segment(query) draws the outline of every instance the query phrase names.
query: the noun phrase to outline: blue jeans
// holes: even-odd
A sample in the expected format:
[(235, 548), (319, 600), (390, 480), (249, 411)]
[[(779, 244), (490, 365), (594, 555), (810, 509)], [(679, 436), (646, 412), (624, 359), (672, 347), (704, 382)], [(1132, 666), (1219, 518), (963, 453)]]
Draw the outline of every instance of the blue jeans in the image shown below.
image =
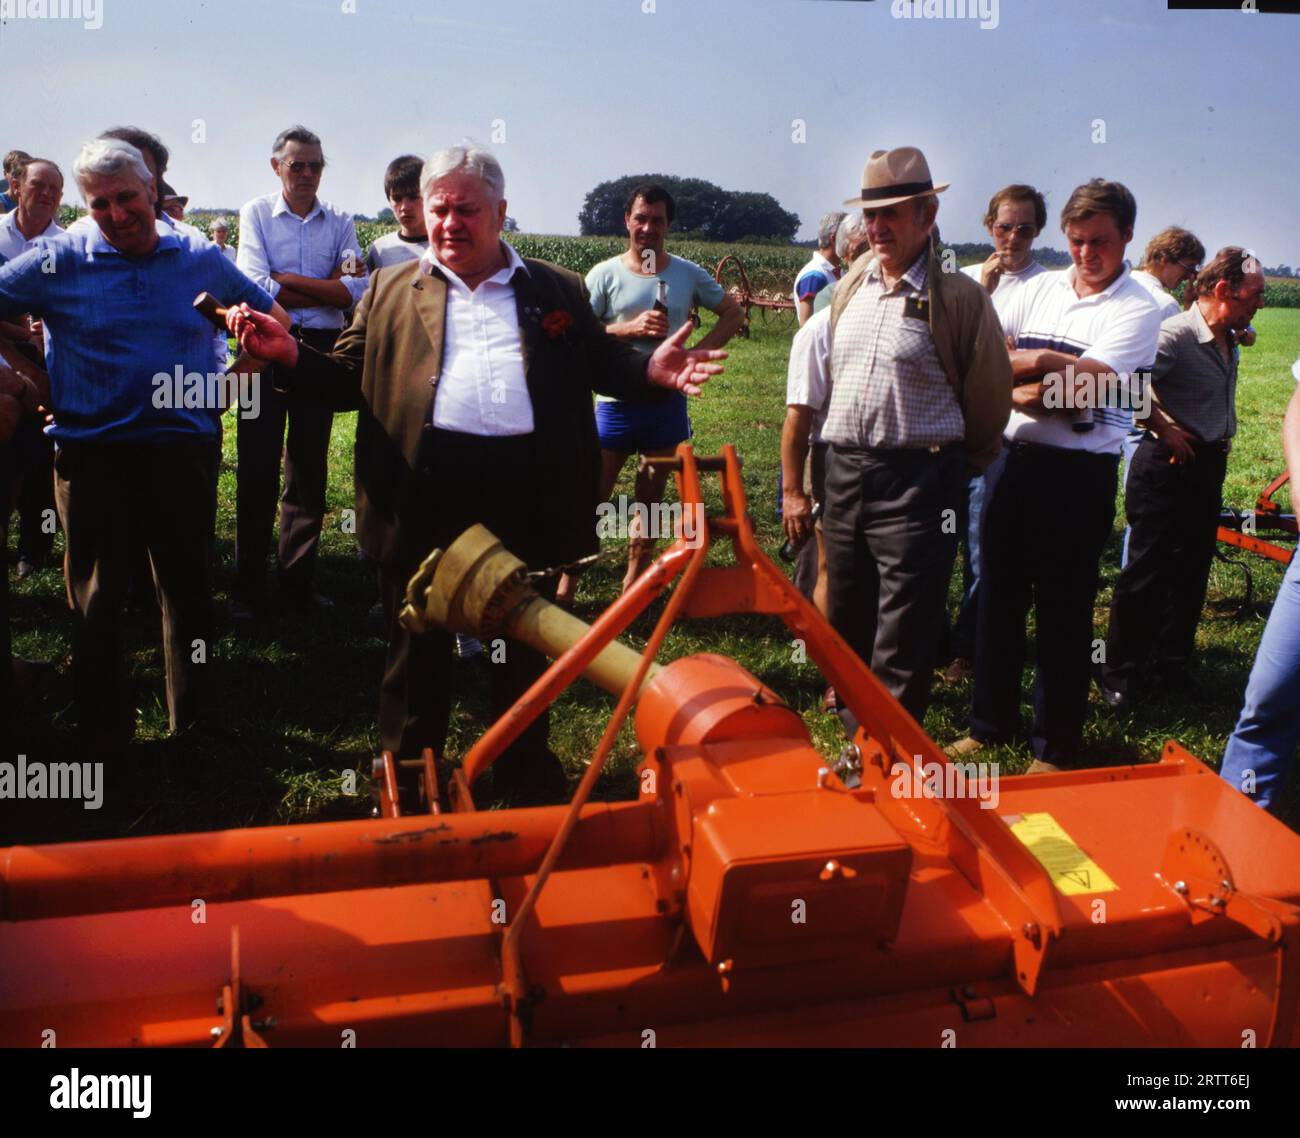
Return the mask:
[[(1126, 490), (1129, 471), (1139, 445), (1146, 434), (1145, 430), (1135, 430), (1128, 431), (1123, 441), (1121, 453), (1122, 459), (1121, 486)], [(1123, 536), (1120, 569), (1126, 568), (1128, 562), (1131, 531), (1131, 526), (1126, 524)]]
[(1006, 463), (1007, 451), (1005, 445), (984, 473), (969, 479), (967, 506), (967, 521), (963, 554), (963, 582), (965, 589), (951, 636), (951, 655), (970, 660), (974, 659), (978, 608), (978, 590), (982, 567), (982, 543), (985, 507)]
[(1296, 750), (1300, 737), (1300, 702), (1296, 701), (1300, 685), (1300, 557), (1293, 558), (1286, 573), (1264, 631), (1246, 689), (1244, 708), (1226, 747), (1220, 773), (1224, 779), (1266, 809), (1272, 807), (1295, 762)]

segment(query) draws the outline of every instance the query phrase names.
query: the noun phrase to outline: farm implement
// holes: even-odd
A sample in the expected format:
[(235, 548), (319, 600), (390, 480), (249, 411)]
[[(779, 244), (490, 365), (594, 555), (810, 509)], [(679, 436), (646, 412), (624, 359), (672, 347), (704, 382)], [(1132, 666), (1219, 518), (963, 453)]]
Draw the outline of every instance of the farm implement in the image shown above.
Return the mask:
[[(0, 1044), (33, 1047), (52, 1029), (60, 1045), (338, 1046), (350, 1031), (358, 1045), (813, 1045), (1224, 1046), (1296, 1044), (1300, 969), (1300, 839), (1172, 741), (1155, 763), (1020, 777), (950, 762), (756, 544), (734, 448), (704, 459), (684, 445), (672, 460), (682, 503), (698, 504), (702, 535), (672, 543), (634, 586), (589, 626), (534, 593), (523, 565), (481, 526), (431, 555), (410, 583), (403, 621), (523, 641), (555, 658), (550, 668), (444, 780), (431, 753), (409, 768), (385, 754), (380, 764), (381, 817), (365, 820), (0, 850)], [(657, 661), (672, 623), (735, 613), (777, 616), (862, 724), (836, 759), (820, 755), (799, 713), (732, 659), (708, 653)], [(616, 696), (608, 726), (569, 804), (483, 812), (473, 800), (477, 780), (538, 713), (581, 676)], [(591, 790), (629, 718), (642, 754), (633, 801), (591, 803)], [(642, 651), (617, 639), (665, 591), (667, 600)], [(705, 520), (701, 477), (720, 478), (722, 512)], [(399, 785), (408, 770), (423, 784), (423, 807), (409, 810)], [(729, 542), (730, 562), (709, 553)]]
[(745, 321), (739, 334), (748, 338), (751, 309), (757, 308), (765, 320), (769, 311), (779, 316), (794, 313), (796, 306), (790, 294), (767, 289), (756, 290), (752, 287), (747, 269), (742, 260), (732, 253), (720, 259), (715, 269), (714, 277), (738, 302), (744, 310)]
[[(1218, 543), (1243, 550), (1287, 566), (1295, 553), (1295, 545), (1286, 546), (1257, 536), (1259, 529), (1292, 541), (1300, 534), (1295, 513), (1285, 515), (1273, 499), (1278, 490), (1289, 482), (1289, 473), (1283, 473), (1273, 479), (1258, 497), (1252, 510), (1243, 512), (1228, 507), (1221, 510), (1216, 537)], [(1244, 559), (1230, 557), (1222, 550), (1216, 548), (1216, 557), (1224, 563), (1242, 569), (1246, 590), (1238, 612), (1245, 613), (1251, 609), (1253, 600), (1253, 576), (1249, 565)]]

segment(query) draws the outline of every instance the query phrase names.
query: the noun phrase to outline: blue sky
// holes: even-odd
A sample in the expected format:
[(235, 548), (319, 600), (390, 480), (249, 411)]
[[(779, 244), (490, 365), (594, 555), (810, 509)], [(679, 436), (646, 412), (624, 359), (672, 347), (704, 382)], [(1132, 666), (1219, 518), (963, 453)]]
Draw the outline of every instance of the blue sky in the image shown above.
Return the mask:
[[(276, 188), (267, 158), (276, 131), (299, 120), (321, 134), (330, 161), (321, 195), (346, 209), (373, 214), (381, 207), (383, 166), (405, 150), (424, 154), (468, 136), (492, 145), (505, 167), (510, 211), (527, 231), (574, 232), (584, 193), (602, 179), (649, 170), (706, 178), (730, 189), (767, 191), (802, 218), (801, 237), (811, 236), (819, 215), (855, 193), (866, 157), (875, 148), (912, 144), (925, 150), (936, 179), (951, 181), (938, 218), (947, 240), (982, 240), (979, 221), (991, 192), (1010, 181), (1027, 181), (1046, 191), (1053, 218), (1042, 241), (1064, 248), (1054, 217), (1073, 186), (1097, 174), (1126, 182), (1138, 198), (1137, 243), (1167, 224), (1188, 225), (1211, 250), (1232, 241), (1253, 247), (1266, 263), (1300, 265), (1300, 237), (1293, 206), (1300, 175), (1294, 74), (1300, 17), (1167, 11), (1162, 0), (999, 0), (996, 28), (981, 31), (978, 20), (894, 19), (890, 0), (485, 0), (455, 4), (423, 0), (100, 0), (103, 26), (90, 31), (77, 21), (13, 19), (0, 26), (4, 87), (0, 151), (16, 146), (70, 165), (81, 141), (114, 124), (142, 125), (160, 134), (174, 152), (168, 179), (196, 205), (234, 205)], [(791, 141), (796, 118), (805, 122), (806, 142)], [(207, 140), (193, 142), (195, 119), (203, 119)], [(1105, 142), (1094, 142), (1097, 119), (1104, 120)]]

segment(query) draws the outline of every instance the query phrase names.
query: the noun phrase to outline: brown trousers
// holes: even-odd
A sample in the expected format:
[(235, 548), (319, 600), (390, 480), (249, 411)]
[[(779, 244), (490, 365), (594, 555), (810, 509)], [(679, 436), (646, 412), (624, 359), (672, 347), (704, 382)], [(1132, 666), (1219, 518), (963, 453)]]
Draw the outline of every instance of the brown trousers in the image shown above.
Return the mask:
[(181, 436), (174, 441), (129, 444), (68, 443), (61, 446), (55, 461), (55, 497), (67, 544), (65, 570), (73, 614), (72, 644), (75, 694), (82, 737), (98, 750), (124, 747), (134, 731), (134, 718), (120, 640), (121, 615), (130, 582), (132, 529), (143, 537), (161, 610), (167, 705), (172, 731), (194, 721), (212, 641), (213, 547), (220, 440)]

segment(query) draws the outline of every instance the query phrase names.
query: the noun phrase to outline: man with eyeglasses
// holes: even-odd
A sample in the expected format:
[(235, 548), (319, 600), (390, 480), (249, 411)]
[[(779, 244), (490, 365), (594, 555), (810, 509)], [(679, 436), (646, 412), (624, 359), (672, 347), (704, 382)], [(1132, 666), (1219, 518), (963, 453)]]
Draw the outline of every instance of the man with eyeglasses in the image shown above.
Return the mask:
[(1197, 278), (1197, 299), (1191, 308), (1163, 320), (1152, 382), (1152, 418), (1159, 417), (1160, 437), (1145, 433), (1134, 457), (1126, 490), (1126, 509), (1132, 530), (1129, 557), (1113, 593), (1101, 691), (1107, 706), (1124, 711), (1146, 690), (1190, 690), (1189, 666), (1213, 555), (1230, 440), (1236, 432), (1235, 395), (1237, 376), (1236, 336), (1262, 305), (1265, 280), (1258, 260), (1246, 249), (1230, 246), (1220, 250)]
[[(1047, 222), (1045, 197), (1032, 186), (1013, 183), (994, 193), (983, 221), (994, 243), (994, 252), (981, 264), (964, 267), (962, 272), (987, 288), (1000, 319), (1012, 298), (1026, 284), (1046, 270), (1031, 257), (1033, 242)], [(963, 597), (951, 632), (948, 653), (950, 663), (942, 678), (946, 684), (958, 683), (973, 672), (984, 504), (1002, 468), (1005, 456), (1001, 451), (984, 472), (973, 476), (969, 482), (965, 514), (959, 521), (959, 528), (965, 535), (962, 563), (963, 577)]]
[[(279, 487), (281, 453), (284, 457), (284, 489), (281, 497), (278, 569), (281, 608), (302, 616), (332, 608), (332, 602), (314, 593), (313, 576), (325, 508), (328, 448), (334, 413), (318, 400), (282, 395), (263, 374), (260, 416), (238, 420), (236, 511), (236, 585), (229, 612), (238, 624), (251, 623), (265, 607), (265, 568)], [(240, 211), (238, 267), (271, 294), (290, 313), (294, 337), (323, 353), (330, 353), (344, 325), (345, 315), (364, 295), (368, 279), (351, 215), (316, 197), (325, 165), (320, 137), (299, 124), (279, 133), (274, 143), (270, 165), (282, 184), (279, 191), (247, 202)]]

